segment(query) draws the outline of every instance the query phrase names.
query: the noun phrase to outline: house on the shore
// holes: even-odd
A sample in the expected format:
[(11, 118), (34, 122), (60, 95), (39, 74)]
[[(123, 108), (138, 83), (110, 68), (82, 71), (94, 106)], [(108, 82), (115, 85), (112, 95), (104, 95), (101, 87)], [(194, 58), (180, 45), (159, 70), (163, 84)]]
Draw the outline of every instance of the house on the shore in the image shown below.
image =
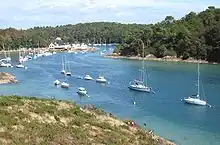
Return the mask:
[(55, 46), (56, 45), (52, 43), (49, 45), (49, 49), (53, 49)]

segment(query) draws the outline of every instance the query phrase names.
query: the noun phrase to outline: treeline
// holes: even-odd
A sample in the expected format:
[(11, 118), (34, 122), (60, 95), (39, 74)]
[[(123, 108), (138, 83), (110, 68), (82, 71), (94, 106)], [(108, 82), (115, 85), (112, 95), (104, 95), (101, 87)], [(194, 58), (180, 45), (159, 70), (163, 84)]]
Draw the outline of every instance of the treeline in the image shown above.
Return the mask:
[(175, 56), (179, 58), (186, 59), (190, 57), (196, 59), (200, 59), (207, 60), (211, 62), (220, 62), (220, 9), (211, 6), (204, 11), (197, 14), (193, 12), (191, 12), (184, 17), (179, 20), (175, 20), (173, 16), (167, 16), (163, 21), (158, 23), (154, 25), (149, 25), (140, 30), (142, 31), (138, 35), (131, 32), (124, 38), (124, 43), (118, 46), (115, 52), (119, 53), (126, 56), (135, 55), (141, 54), (142, 50), (141, 40), (143, 40), (145, 47), (145, 54), (152, 54), (159, 58), (166, 56)]
[(140, 33), (141, 29), (142, 29), (147, 25), (135, 24), (125, 24), (105, 22), (95, 22), (93, 23), (81, 23), (74, 25), (68, 25), (52, 27), (36, 27), (25, 30), (18, 30), (11, 28), (0, 30), (0, 50), (3, 49), (3, 43), (6, 50), (7, 49), (17, 49), (20, 47), (35, 48), (39, 46), (44, 47), (48, 46), (52, 42), (54, 42), (57, 37), (61, 37), (62, 39), (61, 43), (117, 43), (123, 43), (123, 39), (125, 35), (126, 35), (132, 31), (132, 34)]
[(2, 50), (4, 45), (4, 49), (17, 49), (20, 47), (34, 48), (38, 47), (46, 47), (58, 37), (62, 38), (62, 43), (121, 43), (114, 52), (118, 52), (122, 55), (136, 55), (141, 54), (142, 50), (140, 40), (143, 40), (145, 47), (145, 54), (152, 54), (157, 57), (174, 56), (184, 59), (191, 57), (198, 59), (208, 60), (209, 61), (220, 62), (220, 9), (211, 6), (206, 10), (197, 14), (193, 12), (178, 20), (176, 20), (171, 16), (167, 16), (163, 21), (156, 24), (145, 25), (139, 24), (125, 24), (105, 22), (83, 23), (72, 25), (68, 25), (52, 27), (36, 27), (25, 30), (18, 30), (11, 28), (0, 30), (0, 50)]

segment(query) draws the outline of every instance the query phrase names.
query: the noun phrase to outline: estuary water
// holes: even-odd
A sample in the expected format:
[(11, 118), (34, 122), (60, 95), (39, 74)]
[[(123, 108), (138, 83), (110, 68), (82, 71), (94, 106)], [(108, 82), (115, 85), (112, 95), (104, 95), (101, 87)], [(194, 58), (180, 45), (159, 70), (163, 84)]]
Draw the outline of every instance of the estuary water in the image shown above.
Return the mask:
[[(80, 104), (94, 104), (104, 109), (105, 111), (110, 112), (123, 119), (133, 119), (142, 126), (146, 123), (148, 129), (152, 129), (156, 134), (168, 139), (172, 140), (181, 145), (220, 145), (220, 65), (212, 65), (204, 64), (200, 65), (201, 79), (201, 96), (211, 104), (214, 108), (187, 105), (180, 101), (181, 99), (190, 95), (196, 94), (197, 64), (168, 62), (146, 61), (148, 65), (148, 79), (147, 83), (152, 86), (156, 94), (149, 94), (132, 91), (127, 88), (130, 80), (140, 77), (141, 62), (137, 60), (111, 59), (99, 55), (99, 52), (106, 50), (106, 53), (111, 53), (111, 47), (100, 47), (100, 50), (95, 53), (76, 54), (60, 53), (51, 56), (39, 58), (36, 60), (31, 60), (25, 63), (28, 69), (6, 68), (0, 68), (0, 72), (9, 72), (15, 74), (20, 83), (18, 84), (0, 85), (0, 95), (10, 95), (14, 94), (18, 95), (44, 97), (53, 96), (58, 99), (73, 100)], [(60, 73), (61, 69), (61, 58), (65, 55), (70, 64), (70, 68), (72, 73), (72, 77), (67, 77), (67, 80), (72, 86), (69, 90), (55, 87), (53, 83), (56, 79), (64, 80), (66, 78)], [(86, 73), (90, 74), (94, 79), (103, 74), (110, 84), (104, 85), (99, 84), (94, 81), (86, 81), (78, 78), (83, 77)], [(79, 97), (76, 93), (78, 87), (85, 87), (88, 91), (90, 97)], [(12, 54), (14, 65), (18, 58), (17, 54)], [(135, 100), (136, 105), (132, 104)]]

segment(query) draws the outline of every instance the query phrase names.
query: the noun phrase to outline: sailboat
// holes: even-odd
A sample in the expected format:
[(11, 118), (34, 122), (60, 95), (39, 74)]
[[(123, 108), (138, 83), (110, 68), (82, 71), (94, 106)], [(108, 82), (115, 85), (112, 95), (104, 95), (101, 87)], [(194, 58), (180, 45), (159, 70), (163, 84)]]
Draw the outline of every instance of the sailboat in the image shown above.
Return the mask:
[(185, 98), (183, 99), (185, 103), (192, 104), (193, 105), (197, 105), (204, 106), (209, 105), (211, 107), (206, 101), (201, 99), (200, 96), (200, 67), (199, 62), (197, 68), (198, 68), (197, 72), (198, 70), (197, 74), (198, 72), (197, 77), (197, 87), (198, 85), (197, 90), (197, 95), (193, 95), (188, 97), (189, 98)]
[(65, 63), (63, 59), (63, 56), (62, 58), (62, 67), (61, 74), (66, 74), (65, 67)]
[(65, 82), (64, 80), (61, 84), (61, 88), (68, 88), (66, 89), (70, 88), (70, 84), (68, 83), (67, 83), (66, 79), (67, 81), (66, 75), (65, 73)]
[(144, 64), (144, 44), (142, 41), (143, 53), (142, 51), (143, 56), (142, 63), (142, 67), (141, 74), (142, 78), (139, 80), (134, 80), (129, 83), (129, 89), (142, 92), (149, 92), (147, 93), (153, 92), (151, 87), (147, 87), (149, 86), (145, 85), (145, 81), (144, 77), (145, 79), (144, 72), (145, 69)]
[(104, 76), (99, 75), (99, 76), (96, 80), (96, 82), (101, 83), (107, 83), (107, 81), (104, 77)]
[(67, 76), (71, 76), (70, 65), (69, 60), (68, 63), (68, 71), (66, 73)]

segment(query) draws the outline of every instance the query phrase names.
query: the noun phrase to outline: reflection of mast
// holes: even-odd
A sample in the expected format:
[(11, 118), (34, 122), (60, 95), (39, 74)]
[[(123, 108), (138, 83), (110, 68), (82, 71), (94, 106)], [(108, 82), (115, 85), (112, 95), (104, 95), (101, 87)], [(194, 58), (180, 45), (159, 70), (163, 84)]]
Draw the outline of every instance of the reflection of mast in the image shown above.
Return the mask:
[(197, 95), (198, 99), (200, 96), (200, 70), (199, 72), (200, 66), (198, 61), (198, 71), (197, 69), (198, 73), (197, 71), (198, 74), (197, 79), (198, 87), (197, 90), (198, 88), (197, 92), (198, 90)]

